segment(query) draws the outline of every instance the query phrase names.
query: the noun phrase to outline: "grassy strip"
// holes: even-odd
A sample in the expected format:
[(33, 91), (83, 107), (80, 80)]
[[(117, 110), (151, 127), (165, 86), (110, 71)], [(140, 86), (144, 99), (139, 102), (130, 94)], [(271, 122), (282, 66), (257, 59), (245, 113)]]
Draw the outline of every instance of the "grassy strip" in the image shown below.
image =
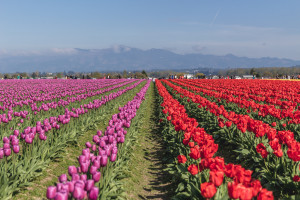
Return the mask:
[(113, 114), (117, 113), (119, 107), (125, 104), (144, 86), (145, 82), (136, 87), (136, 88), (107, 103), (104, 107), (100, 109), (96, 122), (91, 130), (81, 133), (81, 135), (78, 139), (78, 144), (71, 144), (67, 147), (65, 152), (60, 156), (63, 157), (55, 162), (50, 163), (47, 170), (44, 170), (41, 176), (36, 179), (33, 183), (31, 187), (28, 187), (23, 191), (17, 195), (15, 195), (13, 199), (41, 199), (45, 197), (46, 190), (48, 186), (53, 185), (57, 182), (57, 177), (62, 174), (66, 173), (69, 165), (77, 165), (77, 156), (81, 154), (81, 150), (85, 147), (85, 143), (92, 140), (92, 136), (94, 135), (96, 130), (104, 130), (106, 127)]
[(133, 200), (134, 199), (167, 199), (173, 196), (174, 187), (170, 181), (172, 177), (162, 169), (166, 168), (165, 161), (165, 156), (166, 150), (163, 144), (158, 125), (158, 108), (157, 102), (156, 100), (155, 87), (152, 82), (147, 93), (145, 102), (142, 105), (139, 111), (141, 117), (136, 118), (133, 120), (139, 120), (139, 124), (136, 143), (133, 147), (132, 155), (131, 156), (128, 167), (127, 178), (123, 179), (123, 184), (127, 199)]

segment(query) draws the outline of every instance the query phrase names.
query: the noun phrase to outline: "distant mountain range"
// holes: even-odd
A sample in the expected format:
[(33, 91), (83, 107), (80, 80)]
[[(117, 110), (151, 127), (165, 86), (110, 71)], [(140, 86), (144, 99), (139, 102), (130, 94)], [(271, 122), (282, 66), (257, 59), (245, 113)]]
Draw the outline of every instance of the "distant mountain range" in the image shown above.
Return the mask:
[(145, 70), (149, 71), (154, 70), (182, 70), (206, 68), (218, 69), (239, 68), (266, 67), (287, 67), (300, 65), (300, 61), (290, 60), (292, 59), (269, 58), (271, 57), (256, 58), (240, 57), (230, 54), (222, 56), (197, 54), (187, 54), (183, 55), (174, 53), (170, 51), (161, 49), (154, 49), (144, 50), (123, 46), (120, 45), (112, 48), (102, 49), (80, 49), (76, 48), (72, 49), (53, 49), (53, 50), (41, 53), (32, 53), (6, 54), (0, 53), (0, 72), (26, 72), (41, 71), (48, 72), (71, 71), (85, 72), (96, 71), (121, 71), (125, 70), (129, 71), (140, 70)]

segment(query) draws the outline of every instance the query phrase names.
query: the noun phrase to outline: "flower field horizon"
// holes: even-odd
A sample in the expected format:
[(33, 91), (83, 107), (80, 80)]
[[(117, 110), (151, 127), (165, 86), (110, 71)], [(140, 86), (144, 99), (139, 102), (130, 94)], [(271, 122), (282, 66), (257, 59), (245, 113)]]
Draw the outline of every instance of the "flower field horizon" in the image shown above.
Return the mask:
[[(151, 158), (160, 160), (164, 169), (157, 169), (157, 174), (165, 174), (155, 178), (158, 182), (167, 181), (171, 186), (163, 192), (167, 195), (158, 196), (153, 199), (237, 199), (246, 200), (255, 199), (259, 200), (270, 199), (300, 199), (300, 181), (300, 82), (284, 80), (184, 79), (165, 79), (152, 81), (143, 79), (114, 79), (70, 80), (0, 80), (0, 124), (1, 128), (0, 157), (0, 199), (128, 199), (151, 199), (141, 197), (145, 190), (132, 194), (132, 188), (140, 188), (139, 184), (150, 178), (147, 172), (137, 177), (133, 174), (143, 170), (152, 170), (150, 161), (144, 155), (137, 161), (139, 153), (138, 149), (146, 145), (140, 142), (142, 137), (155, 135), (155, 140), (148, 143), (159, 142), (162, 146), (163, 152), (162, 157), (153, 154)], [(151, 127), (149, 120), (156, 125)], [(150, 163), (146, 166), (140, 167), (144, 163)], [(149, 119), (151, 109), (153, 117)], [(141, 127), (148, 125), (147, 130)], [(129, 181), (132, 186), (125, 185)], [(152, 185), (150, 190), (156, 189)]]

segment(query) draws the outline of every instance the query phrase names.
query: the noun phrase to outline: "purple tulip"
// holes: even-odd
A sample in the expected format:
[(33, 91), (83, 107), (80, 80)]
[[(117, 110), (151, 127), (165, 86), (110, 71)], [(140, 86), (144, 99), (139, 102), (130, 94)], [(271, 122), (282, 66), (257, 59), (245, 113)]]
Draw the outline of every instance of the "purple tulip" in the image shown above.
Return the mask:
[(124, 143), (125, 139), (124, 135), (123, 137), (120, 137), (120, 141), (118, 142), (123, 143)]
[(29, 135), (26, 135), (25, 138), (25, 142), (29, 144), (30, 144), (34, 141), (33, 140)]
[(1, 160), (4, 156), (4, 150), (2, 149), (0, 149), (0, 158)]
[(98, 182), (100, 180), (101, 176), (101, 172), (98, 172), (98, 171), (92, 175), (92, 177), (94, 181), (94, 182)]
[(19, 140), (17, 139), (12, 139), (11, 144), (14, 145), (19, 145)]
[(11, 149), (4, 149), (4, 155), (7, 157), (11, 155)]
[(90, 142), (86, 142), (86, 144), (85, 144), (87, 148), (91, 148), (92, 146)]
[(15, 153), (19, 153), (20, 149), (20, 146), (18, 145), (14, 145), (13, 148), (13, 152)]
[(108, 159), (106, 155), (102, 155), (101, 160), (100, 158), (101, 164), (102, 168), (103, 167), (107, 165), (107, 159)]
[(99, 188), (95, 187), (92, 187), (89, 193), (89, 199), (92, 200), (97, 200), (99, 195)]
[(11, 141), (7, 138), (9, 137), (4, 137), (3, 139), (3, 143), (9, 143)]
[(89, 191), (93, 188), (91, 187), (94, 187), (94, 180), (87, 180), (85, 186), (85, 190)]
[(73, 181), (69, 181), (71, 182), (67, 182), (69, 189), (68, 191), (71, 192), (75, 191), (74, 190), (74, 186), (75, 182)]
[(102, 135), (102, 131), (98, 130), (97, 133), (98, 136), (100, 137)]
[(4, 143), (3, 148), (4, 149), (10, 149), (10, 144), (8, 143)]
[(19, 134), (19, 130), (17, 129), (15, 130), (14, 131), (14, 135), (18, 136)]
[(59, 178), (59, 182), (63, 183), (67, 182), (67, 175), (66, 174), (62, 174)]
[(99, 169), (101, 165), (100, 164), (100, 160), (96, 159), (93, 161), (93, 166), (94, 166), (98, 169)]
[(73, 193), (73, 197), (76, 199), (80, 200), (84, 198), (84, 190), (83, 189), (79, 187), (75, 187)]
[(76, 174), (77, 172), (77, 170), (75, 166), (69, 166), (68, 168), (68, 172), (71, 177), (73, 175), (71, 174)]
[(94, 151), (94, 153), (97, 149), (97, 145), (93, 144), (92, 147), (92, 151)]
[(79, 164), (86, 163), (87, 160), (85, 155), (80, 155), (78, 159), (79, 163)]
[(76, 181), (80, 180), (80, 175), (76, 173), (75, 173), (73, 174), (72, 175), (72, 181)]
[(87, 175), (85, 174), (81, 174), (80, 176), (80, 180), (85, 181), (87, 180)]
[(61, 192), (57, 192), (56, 195), (55, 200), (68, 200), (68, 193), (64, 191), (59, 191)]
[(110, 159), (111, 162), (115, 162), (116, 158), (117, 158), (117, 154), (111, 154)]
[(54, 199), (56, 195), (56, 187), (54, 186), (49, 186), (47, 189), (47, 194), (46, 195), (48, 199)]
[(75, 189), (75, 187), (79, 187), (83, 189), (84, 189), (85, 185), (85, 181), (81, 180), (79, 180), (75, 182), (74, 187)]
[(69, 185), (67, 184), (63, 184), (60, 191), (64, 191), (69, 192)]
[[(93, 174), (96, 173), (97, 169), (98, 170), (97, 166), (92, 165), (90, 168), (89, 172), (91, 173), (89, 174)], [(99, 162), (99, 164), (100, 164), (100, 163)]]
[(56, 188), (57, 188), (57, 192), (61, 191), (62, 189), (63, 183), (57, 183)]
[(81, 171), (84, 173), (88, 172), (89, 164), (87, 163), (81, 163), (80, 166)]
[(105, 141), (101, 140), (100, 143), (99, 147), (100, 146), (102, 148), (104, 148), (106, 145)]

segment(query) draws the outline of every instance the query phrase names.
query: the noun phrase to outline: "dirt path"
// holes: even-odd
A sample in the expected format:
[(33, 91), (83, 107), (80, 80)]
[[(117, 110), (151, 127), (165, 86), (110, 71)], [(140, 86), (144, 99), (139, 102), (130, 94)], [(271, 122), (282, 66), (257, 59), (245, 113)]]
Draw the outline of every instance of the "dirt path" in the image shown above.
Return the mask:
[(125, 189), (129, 200), (130, 199), (160, 199), (164, 200), (169, 199), (173, 196), (174, 186), (171, 182), (171, 177), (168, 173), (163, 171), (164, 168), (166, 168), (165, 157), (166, 149), (165, 151), (164, 146), (160, 137), (157, 124), (158, 124), (156, 114), (157, 104), (156, 106), (155, 100), (154, 85), (151, 85), (147, 98), (148, 98), (145, 102), (147, 106), (146, 112), (149, 113), (143, 120), (137, 143), (134, 148), (132, 159), (130, 165), (131, 176), (125, 179)]

